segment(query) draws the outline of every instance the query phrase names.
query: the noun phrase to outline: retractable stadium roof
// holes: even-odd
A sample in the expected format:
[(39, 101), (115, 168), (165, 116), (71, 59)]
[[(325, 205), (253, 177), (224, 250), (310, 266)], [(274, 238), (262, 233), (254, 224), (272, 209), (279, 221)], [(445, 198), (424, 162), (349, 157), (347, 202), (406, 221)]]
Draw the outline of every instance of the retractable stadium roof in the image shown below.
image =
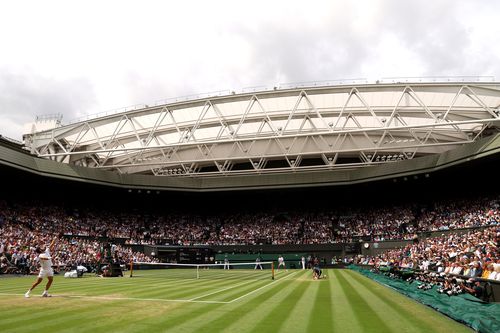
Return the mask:
[(452, 82), (404, 83), (388, 83), (325, 85), (282, 88), (177, 101), (150, 106), (146, 105), (122, 112), (79, 121), (42, 131), (34, 131), (24, 135), (25, 143), (32, 153), (40, 157), (71, 165), (112, 171), (122, 174), (141, 174), (172, 177), (201, 177), (282, 173), (299, 173), (303, 171), (353, 169), (366, 168), (445, 152), (462, 145), (473, 143), (486, 133), (498, 132), (500, 121), (500, 82)]

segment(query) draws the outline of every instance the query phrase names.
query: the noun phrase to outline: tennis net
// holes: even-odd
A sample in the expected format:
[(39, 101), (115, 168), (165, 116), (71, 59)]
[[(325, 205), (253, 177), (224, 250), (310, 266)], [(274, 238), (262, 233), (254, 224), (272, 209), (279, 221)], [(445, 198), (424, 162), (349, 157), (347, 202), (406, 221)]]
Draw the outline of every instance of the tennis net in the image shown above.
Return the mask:
[(190, 264), (168, 263), (158, 263), (134, 262), (130, 264), (130, 277), (160, 277), (176, 279), (242, 279), (274, 279), (274, 266), (273, 262), (256, 262), (221, 264)]

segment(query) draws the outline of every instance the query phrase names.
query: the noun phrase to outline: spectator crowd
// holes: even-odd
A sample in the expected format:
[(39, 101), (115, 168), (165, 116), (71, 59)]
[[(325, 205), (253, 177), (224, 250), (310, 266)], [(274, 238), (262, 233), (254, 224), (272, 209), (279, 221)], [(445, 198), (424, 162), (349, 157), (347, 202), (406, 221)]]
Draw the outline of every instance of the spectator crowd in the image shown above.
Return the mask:
[(440, 273), (459, 275), (475, 278), (480, 278), (500, 280), (500, 251), (499, 245), (500, 239), (500, 225), (479, 230), (472, 230), (464, 234), (452, 233), (439, 237), (428, 238), (422, 241), (409, 244), (402, 248), (386, 251), (375, 257), (362, 258), (360, 262), (364, 264), (372, 264), (376, 266), (393, 266), (402, 269), (417, 269), (424, 272), (433, 271)]
[(445, 293), (450, 296), (465, 293), (481, 298), (485, 296), (485, 282), (492, 281), (500, 281), (500, 225), (479, 229), (474, 229), (464, 233), (453, 232), (439, 237), (434, 237), (411, 243), (401, 248), (386, 251), (374, 257), (359, 257), (355, 259), (357, 263), (373, 265), (376, 270), (384, 272), (393, 278), (403, 278), (411, 283), (416, 280), (419, 289), (429, 290), (436, 286), (436, 290), (441, 293)]
[[(398, 260), (398, 265), (424, 265), (438, 259), (443, 270), (455, 269), (452, 265), (459, 263), (464, 270), (480, 256), (483, 271), (489, 269), (487, 259), (493, 263), (498, 262), (498, 253), (494, 254), (491, 243), (494, 239), (494, 226), (500, 226), (500, 210), (498, 198), (480, 198), (470, 201), (444, 201), (425, 206), (400, 206), (388, 208), (370, 208), (308, 211), (304, 210), (275, 213), (265, 212), (211, 215), (116, 212), (95, 208), (91, 209), (71, 208), (53, 205), (0, 201), (0, 245), (1, 271), (7, 273), (16, 270), (31, 270), (37, 265), (34, 261), (36, 247), (48, 244), (53, 235), (60, 235), (56, 250), (55, 265), (97, 264), (102, 258), (102, 239), (121, 239), (114, 247), (113, 255), (121, 262), (155, 260), (132, 250), (131, 244), (183, 245), (310, 244), (342, 243), (346, 242), (412, 239), (419, 233), (423, 232), (482, 227), (491, 227), (481, 231), (472, 231), (465, 236), (449, 236), (411, 245), (406, 248), (391, 252), (375, 260)], [(451, 254), (460, 259), (455, 262), (448, 260)], [(474, 258), (464, 257), (473, 248)]]
[[(79, 265), (84, 265), (95, 269), (104, 258), (104, 243), (93, 237), (72, 237), (71, 233), (62, 235), (69, 230), (79, 230), (76, 235), (90, 234), (84, 230), (88, 230), (89, 225), (84, 225), (80, 228), (76, 227), (72, 217), (66, 216), (59, 210), (53, 207), (48, 208), (34, 207), (30, 208), (26, 207), (22, 209), (9, 207), (6, 203), (0, 201), (0, 273), (21, 273), (28, 274), (38, 271), (39, 265), (37, 261), (38, 254), (36, 251), (37, 247), (45, 249), (54, 237), (58, 237), (55, 247), (53, 261), (56, 270), (62, 270)], [(119, 263), (127, 263), (133, 261), (149, 262), (155, 260), (146, 256), (141, 252), (135, 252), (129, 247), (113, 244), (112, 258)], [(101, 220), (100, 224), (107, 224)], [(71, 226), (64, 226), (67, 222)]]

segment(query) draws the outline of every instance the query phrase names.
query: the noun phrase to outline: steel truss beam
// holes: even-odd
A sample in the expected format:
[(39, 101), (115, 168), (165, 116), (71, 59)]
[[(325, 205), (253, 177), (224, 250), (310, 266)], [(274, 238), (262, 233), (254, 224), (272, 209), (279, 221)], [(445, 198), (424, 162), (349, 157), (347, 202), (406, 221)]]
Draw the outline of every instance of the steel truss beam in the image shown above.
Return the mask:
[(500, 89), (498, 84), (448, 84), (404, 84), (319, 87), (228, 96), (161, 106), (100, 118), (27, 135), (25, 139), (35, 155), (67, 163), (117, 171), (123, 173), (147, 173), (156, 175), (191, 176), (271, 172), (293, 172), (312, 169), (333, 169), (363, 167), (444, 152), (456, 146), (473, 142), (488, 128), (498, 131), (500, 120)]

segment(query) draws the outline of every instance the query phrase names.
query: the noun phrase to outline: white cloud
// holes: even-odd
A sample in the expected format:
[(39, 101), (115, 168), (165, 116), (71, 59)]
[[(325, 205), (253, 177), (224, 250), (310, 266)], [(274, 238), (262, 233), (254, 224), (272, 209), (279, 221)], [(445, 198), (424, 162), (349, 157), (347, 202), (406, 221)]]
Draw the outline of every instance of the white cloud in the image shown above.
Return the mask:
[(19, 137), (15, 124), (34, 119), (35, 115), (56, 111), (63, 113), (66, 120), (81, 115), (183, 95), (227, 89), (235, 90), (252, 86), (272, 86), (278, 83), (367, 77), (447, 75), (500, 75), (500, 46), (495, 42), (500, 29), (495, 22), (500, 10), (500, 5), (487, 1), (436, 1), (432, 2), (385, 0), (375, 1), (259, 1), (241, 3), (232, 1), (190, 1), (176, 2), (154, 1), (137, 2), (125, 1), (87, 1), (83, 2), (51, 1), (5, 2), (0, 7), (0, 38), (2, 45), (0, 56), (0, 82), (8, 82), (14, 76), (32, 78), (38, 83), (30, 85), (11, 84), (7, 89), (9, 94), (23, 98), (0, 98), (0, 132)]

